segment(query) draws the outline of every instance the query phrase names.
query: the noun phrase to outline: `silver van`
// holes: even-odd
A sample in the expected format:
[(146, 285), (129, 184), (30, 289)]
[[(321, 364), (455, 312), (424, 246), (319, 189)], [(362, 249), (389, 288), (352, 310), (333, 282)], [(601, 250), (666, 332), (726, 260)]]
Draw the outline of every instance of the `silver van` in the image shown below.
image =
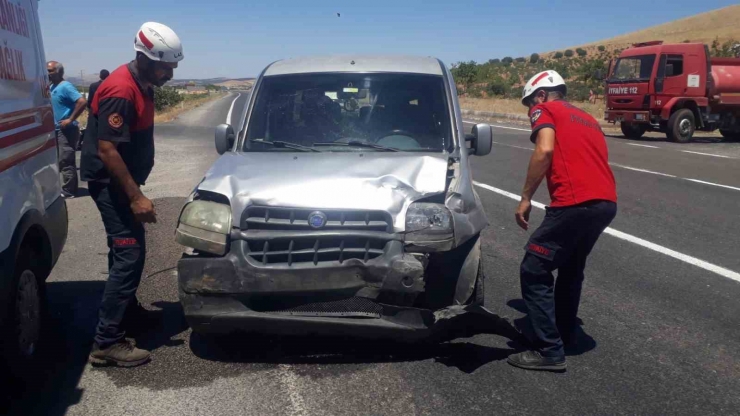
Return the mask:
[(181, 209), (175, 240), (189, 248), (178, 263), (179, 294), (186, 318), (196, 333), (221, 333), (239, 330), (287, 334), (332, 334), (419, 339), (429, 335), (435, 312), (456, 305), (483, 304), (484, 279), (480, 234), (488, 222), (473, 184), (469, 162), (470, 155), (485, 156), (492, 150), (492, 128), (481, 123), (465, 136), (454, 81), (445, 65), (435, 58), (398, 56), (332, 56), (282, 60), (269, 65), (257, 79), (239, 126), (219, 125), (215, 133), (216, 150), (221, 154)]

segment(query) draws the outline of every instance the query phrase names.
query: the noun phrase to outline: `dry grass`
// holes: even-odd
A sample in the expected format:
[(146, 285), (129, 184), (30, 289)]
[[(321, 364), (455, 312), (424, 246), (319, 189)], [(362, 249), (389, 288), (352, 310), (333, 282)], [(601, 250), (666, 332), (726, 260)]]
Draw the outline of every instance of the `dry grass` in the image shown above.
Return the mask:
[(155, 123), (161, 123), (168, 122), (173, 120), (183, 113), (191, 110), (211, 101), (224, 97), (227, 93), (215, 93), (208, 96), (185, 101), (175, 106), (155, 114)]
[[(494, 112), (498, 113), (515, 114), (526, 116), (528, 112), (527, 108), (523, 106), (519, 100), (513, 99), (485, 98), (473, 98), (459, 97), (460, 108), (468, 110)], [(603, 119), (605, 109), (602, 101), (595, 104), (588, 103), (576, 102), (573, 104), (587, 112), (599, 120)]]
[[(731, 39), (740, 39), (740, 5), (733, 5), (724, 8), (703, 13), (608, 39), (589, 43), (579, 46), (588, 51), (590, 55), (596, 53), (598, 45), (604, 45), (609, 50), (626, 48), (634, 43), (655, 40), (661, 40), (667, 43), (678, 43), (688, 40), (694, 42), (709, 44), (716, 38), (721, 42)], [(575, 49), (575, 47), (561, 49)]]
[(242, 87), (244, 88), (253, 86), (255, 80), (229, 80), (219, 83), (215, 84), (216, 86), (223, 87), (231, 88)]

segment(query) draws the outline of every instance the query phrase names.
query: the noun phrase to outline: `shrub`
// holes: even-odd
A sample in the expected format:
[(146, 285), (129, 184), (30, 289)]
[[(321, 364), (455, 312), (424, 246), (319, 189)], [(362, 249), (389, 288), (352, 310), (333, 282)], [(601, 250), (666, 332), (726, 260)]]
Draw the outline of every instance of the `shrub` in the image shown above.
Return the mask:
[(585, 57), (587, 55), (587, 51), (581, 48), (577, 48), (576, 51), (579, 57)]
[(535, 64), (540, 61), (540, 55), (536, 53), (533, 53), (530, 57), (530, 63)]
[(183, 102), (183, 98), (174, 88), (168, 87), (154, 88), (155, 95), (154, 99), (155, 103), (155, 108), (157, 111), (161, 111), (167, 108), (179, 104), (182, 100)]
[(486, 91), (489, 95), (494, 96), (505, 96), (507, 91), (508, 87), (505, 83), (501, 82), (492, 82), (487, 85)]
[(603, 45), (599, 45), (598, 47), (598, 51), (600, 52), (604, 52), (606, 49), (607, 48)]
[(522, 57), (519, 57), (514, 60), (519, 63), (523, 63), (526, 62), (526, 58)]
[(558, 51), (558, 52), (555, 53), (554, 58), (557, 59), (561, 59), (563, 57), (563, 53)]
[(567, 49), (569, 50), (566, 50), (564, 55), (567, 57), (573, 57), (574, 53), (573, 50)]
[(506, 57), (502, 59), (502, 62), (505, 64), (511, 64), (513, 62), (513, 58), (511, 57)]
[(501, 59), (495, 58), (496, 59), (491, 59), (487, 62), (492, 65), (496, 65), (501, 63)]

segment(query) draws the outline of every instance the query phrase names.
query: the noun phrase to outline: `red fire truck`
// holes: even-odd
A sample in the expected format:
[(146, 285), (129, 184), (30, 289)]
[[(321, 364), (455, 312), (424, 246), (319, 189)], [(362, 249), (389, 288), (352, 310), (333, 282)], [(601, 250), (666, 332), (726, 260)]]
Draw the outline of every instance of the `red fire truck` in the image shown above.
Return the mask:
[(639, 138), (647, 131), (659, 131), (665, 133), (669, 140), (682, 143), (689, 142), (695, 131), (719, 131), (726, 141), (740, 141), (740, 58), (711, 58), (708, 47), (698, 43), (664, 44), (661, 40), (635, 44), (622, 52), (616, 62), (610, 65), (605, 88), (605, 120), (613, 123), (620, 122), (623, 134), (629, 138)]

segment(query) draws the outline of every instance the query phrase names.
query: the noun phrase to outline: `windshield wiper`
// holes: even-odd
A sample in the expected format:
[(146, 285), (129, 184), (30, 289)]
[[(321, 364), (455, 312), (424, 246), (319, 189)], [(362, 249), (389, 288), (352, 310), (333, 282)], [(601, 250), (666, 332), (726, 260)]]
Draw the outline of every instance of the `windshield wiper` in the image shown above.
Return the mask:
[(401, 150), (395, 148), (359, 141), (350, 141), (348, 142), (328, 142), (314, 143), (313, 146), (351, 146), (371, 148), (384, 151), (397, 152)]
[(283, 141), (269, 141), (262, 139), (249, 139), (250, 142), (264, 144), (268, 144), (278, 148), (287, 148), (295, 150), (298, 150), (306, 152), (320, 152), (320, 150), (305, 146)]

